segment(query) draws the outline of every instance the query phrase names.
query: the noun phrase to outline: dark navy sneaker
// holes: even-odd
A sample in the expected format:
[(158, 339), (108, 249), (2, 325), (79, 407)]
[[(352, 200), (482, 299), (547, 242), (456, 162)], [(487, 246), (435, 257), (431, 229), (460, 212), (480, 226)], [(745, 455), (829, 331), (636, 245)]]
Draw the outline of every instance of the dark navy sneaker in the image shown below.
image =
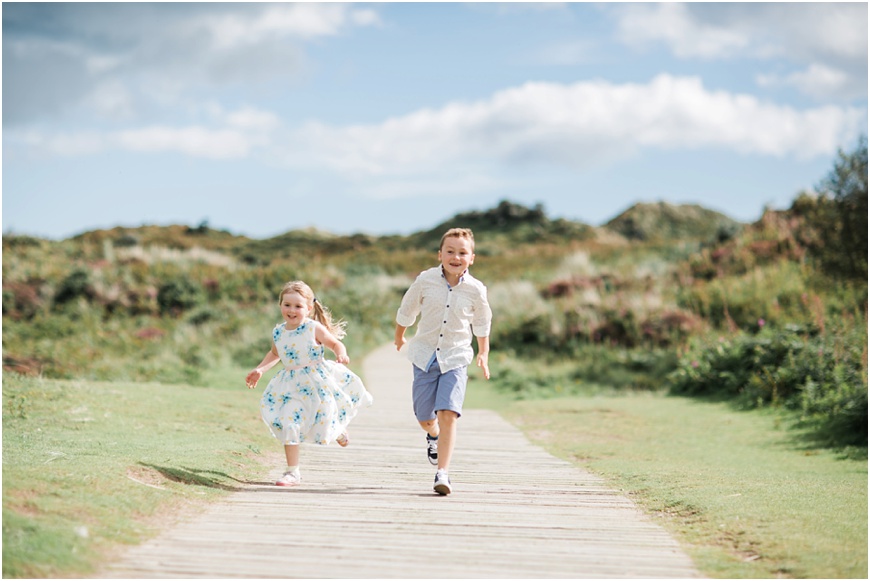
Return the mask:
[(427, 435), (427, 455), (430, 465), (438, 465), (438, 438), (432, 439)]
[(433, 490), (440, 495), (449, 495), (452, 491), (452, 487), (447, 472), (443, 470), (439, 470), (436, 472)]

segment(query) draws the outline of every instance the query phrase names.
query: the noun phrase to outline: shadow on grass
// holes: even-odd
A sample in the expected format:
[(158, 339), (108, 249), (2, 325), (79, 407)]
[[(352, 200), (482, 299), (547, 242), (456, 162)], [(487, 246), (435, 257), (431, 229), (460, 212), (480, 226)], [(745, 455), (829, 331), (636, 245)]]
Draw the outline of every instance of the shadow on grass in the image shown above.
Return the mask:
[(228, 491), (240, 491), (245, 488), (227, 483), (234, 482), (243, 485), (262, 485), (273, 484), (268, 482), (241, 480), (223, 472), (211, 470), (185, 467), (169, 467), (139, 462), (139, 465), (156, 470), (166, 479), (186, 485), (200, 486)]

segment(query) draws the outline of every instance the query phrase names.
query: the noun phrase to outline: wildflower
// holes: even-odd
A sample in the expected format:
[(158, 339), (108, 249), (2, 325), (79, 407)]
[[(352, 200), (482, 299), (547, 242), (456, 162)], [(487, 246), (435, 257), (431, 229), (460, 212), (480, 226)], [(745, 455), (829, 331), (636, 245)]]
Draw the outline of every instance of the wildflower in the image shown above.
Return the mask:
[(699, 366), (699, 362), (697, 360), (693, 360), (691, 363), (691, 365), (693, 368), (697, 368)]
[(759, 318), (758, 322), (758, 326), (761, 328), (762, 326), (763, 328), (766, 323), (765, 320), (763, 318)]

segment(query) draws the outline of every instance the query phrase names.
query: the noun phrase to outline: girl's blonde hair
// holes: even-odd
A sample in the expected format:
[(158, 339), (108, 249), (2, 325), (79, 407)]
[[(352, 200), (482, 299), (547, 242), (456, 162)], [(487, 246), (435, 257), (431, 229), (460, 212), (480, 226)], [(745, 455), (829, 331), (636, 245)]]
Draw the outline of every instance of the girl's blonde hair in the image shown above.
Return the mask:
[(284, 285), (279, 295), (279, 305), (282, 303), (284, 295), (288, 293), (296, 293), (303, 297), (307, 302), (309, 307), (312, 311), (312, 318), (325, 326), (330, 333), (340, 340), (346, 335), (345, 328), (346, 322), (342, 320), (334, 321), (331, 313), (316, 297), (313, 291), (307, 284), (302, 281), (291, 281)]

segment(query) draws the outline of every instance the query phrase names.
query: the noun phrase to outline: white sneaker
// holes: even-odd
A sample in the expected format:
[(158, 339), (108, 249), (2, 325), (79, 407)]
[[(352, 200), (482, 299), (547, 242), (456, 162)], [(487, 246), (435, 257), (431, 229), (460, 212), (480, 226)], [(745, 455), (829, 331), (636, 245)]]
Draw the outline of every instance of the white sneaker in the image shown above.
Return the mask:
[(433, 487), (435, 492), (441, 495), (449, 495), (452, 491), (452, 487), (447, 472), (444, 470), (438, 470), (436, 473)]
[(427, 437), (427, 456), (429, 461), (432, 466), (437, 466), (438, 462), (438, 439), (432, 440)]
[(276, 486), (284, 486), (288, 487), (293, 486), (298, 486), (301, 482), (301, 475), (297, 472), (288, 471), (283, 474), (281, 478), (276, 481)]

